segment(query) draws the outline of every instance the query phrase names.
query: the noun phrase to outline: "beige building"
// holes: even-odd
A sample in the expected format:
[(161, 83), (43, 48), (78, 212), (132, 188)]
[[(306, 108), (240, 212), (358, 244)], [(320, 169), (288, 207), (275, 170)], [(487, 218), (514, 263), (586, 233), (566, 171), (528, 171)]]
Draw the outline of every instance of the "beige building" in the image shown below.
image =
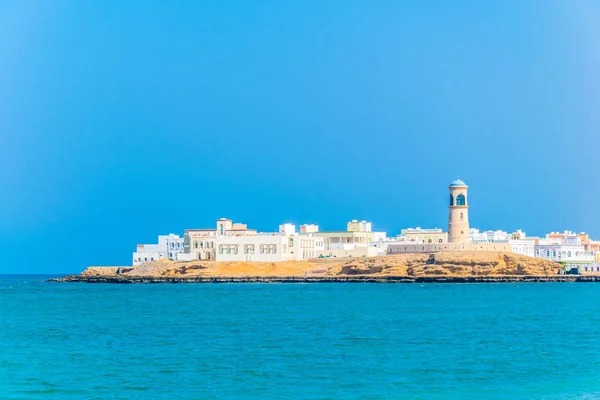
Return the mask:
[(448, 242), (451, 243), (466, 244), (470, 243), (468, 206), (468, 196), (467, 191), (468, 187), (462, 180), (458, 179), (451, 183), (449, 187), (450, 195), (449, 215), (448, 226)]
[(371, 232), (372, 230), (372, 223), (364, 220), (363, 221), (353, 220), (347, 223), (347, 231), (350, 232)]
[(436, 229), (423, 229), (418, 227), (416, 228), (412, 228), (402, 229), (401, 233), (398, 237), (398, 241), (403, 242), (411, 242), (418, 243), (434, 244), (448, 243), (448, 233), (442, 231), (442, 229), (434, 228)]
[(296, 260), (297, 261), (306, 260), (318, 257), (318, 252), (324, 249), (324, 239), (313, 232), (297, 232), (294, 224), (287, 223), (279, 226), (279, 232), (263, 233), (248, 235), (218, 235), (215, 240), (216, 261), (249, 261), (276, 262)]
[(314, 233), (318, 232), (319, 228), (319, 226), (314, 224), (303, 224), (305, 225), (300, 225), (300, 233)]
[(216, 252), (216, 241), (218, 237), (225, 236), (256, 236), (257, 230), (249, 230), (245, 224), (233, 223), (231, 220), (224, 218), (217, 220), (215, 229), (189, 229), (184, 231), (184, 251), (189, 254), (190, 260), (215, 260)]

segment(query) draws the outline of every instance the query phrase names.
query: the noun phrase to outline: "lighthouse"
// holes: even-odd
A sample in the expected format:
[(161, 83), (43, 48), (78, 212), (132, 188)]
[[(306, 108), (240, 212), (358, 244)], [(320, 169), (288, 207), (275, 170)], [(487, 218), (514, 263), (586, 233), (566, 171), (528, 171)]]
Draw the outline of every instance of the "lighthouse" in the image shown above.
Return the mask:
[(450, 195), (449, 215), (448, 226), (448, 243), (466, 244), (470, 243), (468, 207), (468, 186), (462, 180), (458, 179), (451, 183), (449, 187)]

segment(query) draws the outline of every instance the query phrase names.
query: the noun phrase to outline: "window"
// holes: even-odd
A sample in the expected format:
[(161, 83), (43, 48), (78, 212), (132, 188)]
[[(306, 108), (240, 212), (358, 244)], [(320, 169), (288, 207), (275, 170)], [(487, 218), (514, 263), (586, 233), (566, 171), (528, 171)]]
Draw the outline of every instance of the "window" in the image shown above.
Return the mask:
[(462, 194), (461, 194), (457, 196), (456, 201), (456, 205), (459, 206), (465, 206), (466, 204), (466, 200), (464, 195)]
[(276, 254), (276, 245), (272, 244), (272, 245), (261, 244), (263, 245), (260, 245), (260, 253), (263, 254)]
[(247, 254), (255, 254), (255, 245), (251, 244), (247, 244), (245, 245), (244, 246), (244, 253)]
[(198, 248), (198, 243), (196, 240), (194, 243), (194, 246), (197, 250)]
[(439, 243), (443, 243), (443, 240), (441, 239), (439, 239)]
[(554, 250), (553, 253), (553, 257), (556, 257), (557, 255), (556, 250)]
[(450, 206), (454, 206), (454, 199), (452, 194), (450, 194)]
[(464, 220), (464, 213), (461, 212), (460, 215), (460, 219), (461, 221)]
[(224, 246), (222, 245), (220, 245), (218, 251), (219, 249), (219, 254), (223, 254), (224, 250)]
[(567, 256), (570, 257), (571, 257), (572, 254), (571, 251), (568, 251)]
[(432, 239), (429, 239), (428, 242), (429, 243), (431, 244), (432, 243)]
[(289, 247), (294, 247), (294, 239), (295, 238), (291, 237), (289, 239)]

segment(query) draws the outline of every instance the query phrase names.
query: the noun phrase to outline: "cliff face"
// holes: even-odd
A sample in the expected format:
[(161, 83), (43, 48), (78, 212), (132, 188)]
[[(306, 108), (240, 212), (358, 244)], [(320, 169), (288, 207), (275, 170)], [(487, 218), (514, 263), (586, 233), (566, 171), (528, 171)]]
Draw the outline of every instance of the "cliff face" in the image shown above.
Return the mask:
[(366, 259), (359, 259), (350, 261), (339, 267), (338, 275), (367, 275), (374, 274), (388, 276), (486, 276), (509, 275), (557, 275), (561, 267), (560, 264), (540, 259), (533, 258), (511, 253), (487, 252), (442, 252), (429, 254), (406, 254)]
[(82, 276), (108, 276), (115, 275), (119, 267), (100, 267), (90, 266), (79, 275)]
[(130, 267), (90, 267), (80, 275), (85, 276), (154, 277), (230, 277), (234, 278), (253, 277), (342, 277), (346, 276), (407, 277), (446, 276), (450, 277), (527, 275), (534, 276), (547, 276), (556, 275), (562, 266), (549, 261), (522, 256), (512, 253), (490, 252), (441, 252), (429, 254), (406, 254), (365, 258), (343, 259), (318, 259), (305, 262), (292, 261), (277, 263), (253, 262), (212, 262), (208, 261), (174, 262), (164, 260), (143, 264), (134, 268)]

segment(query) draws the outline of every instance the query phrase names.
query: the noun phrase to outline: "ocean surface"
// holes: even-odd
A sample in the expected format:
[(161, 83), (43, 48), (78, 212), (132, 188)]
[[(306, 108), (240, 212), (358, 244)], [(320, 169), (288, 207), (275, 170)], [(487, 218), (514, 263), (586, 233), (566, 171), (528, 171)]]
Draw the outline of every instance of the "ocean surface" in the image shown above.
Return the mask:
[(0, 399), (292, 399), (600, 399), (600, 283), (444, 284), (185, 284), (121, 285), (70, 283), (43, 283), (43, 276), (0, 276)]

